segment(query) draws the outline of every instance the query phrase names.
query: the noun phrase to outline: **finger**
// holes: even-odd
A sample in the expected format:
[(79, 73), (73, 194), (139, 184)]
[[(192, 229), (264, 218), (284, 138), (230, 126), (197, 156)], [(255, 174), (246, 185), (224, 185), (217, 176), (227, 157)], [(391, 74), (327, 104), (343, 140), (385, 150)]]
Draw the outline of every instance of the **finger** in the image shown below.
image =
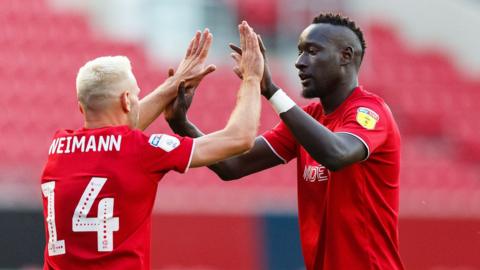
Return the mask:
[(178, 98), (179, 104), (184, 104), (185, 102), (185, 90), (186, 92), (185, 88), (183, 88), (179, 91), (178, 95), (177, 100)]
[(192, 40), (191, 40), (187, 49), (187, 51), (185, 56), (186, 58), (190, 56), (192, 52), (193, 46), (195, 39), (196, 38), (192, 38)]
[(233, 59), (234, 59), (237, 64), (240, 64), (241, 60), (241, 56), (238, 54), (233, 52), (230, 54)]
[(252, 48), (253, 50), (257, 50), (261, 52), (261, 50), (260, 45), (258, 39), (258, 35), (254, 32), (253, 28), (250, 27), (250, 32), (251, 36), (250, 37)]
[(246, 47), (245, 51), (251, 51), (253, 49), (252, 36), (252, 32), (251, 28), (247, 26), (245, 32), (245, 45)]
[[(252, 41), (253, 31), (250, 27), (247, 27), (245, 41), (246, 39), (246, 49), (249, 50), (253, 50), (254, 48), (254, 42)], [(256, 40), (256, 35), (255, 38)]]
[(200, 54), (200, 59), (206, 59), (208, 55), (209, 50), (211, 46), (213, 38), (213, 35), (210, 33), (208, 33), (206, 39), (205, 43)]
[(185, 92), (184, 91), (185, 95), (185, 100), (190, 99), (194, 94), (196, 90), (196, 87), (191, 87), (193, 86), (188, 87), (187, 85)]
[(201, 35), (200, 31), (197, 31), (195, 34), (193, 42), (193, 44), (192, 48), (191, 53), (190, 55), (194, 55), (198, 49), (200, 41)]
[(210, 34), (208, 28), (206, 28), (201, 35), (201, 37), (200, 41), (199, 46), (196, 52), (196, 55), (200, 55), (203, 51), (205, 46), (205, 44)]
[(174, 76), (175, 70), (173, 68), (169, 68), (168, 71), (168, 77), (170, 77)]
[(248, 22), (244, 21), (243, 23), (244, 23), (246, 30), (245, 29), (246, 33), (246, 36), (251, 39), (252, 34), (255, 34), (252, 27), (249, 26)]
[(243, 76), (241, 72), (239, 67), (237, 66), (236, 65), (233, 69), (234, 73), (241, 79), (243, 79)]
[(185, 90), (186, 92), (185, 86), (185, 82), (186, 81), (182, 80), (179, 85), (178, 89), (177, 98), (178, 103), (179, 103), (183, 104), (185, 100)]
[(265, 51), (266, 51), (263, 41), (260, 35), (257, 35), (258, 42), (260, 46), (260, 49), (263, 55), (265, 55)]
[(245, 48), (245, 35), (246, 35), (244, 22), (241, 22), (243, 23), (239, 25), (240, 42), (240, 46), (243, 51)]
[(232, 50), (241, 55), (242, 53), (242, 52), (241, 48), (231, 43), (230, 42), (229, 46)]
[(204, 76), (205, 76), (215, 71), (216, 70), (216, 66), (212, 64), (212, 65), (207, 66), (201, 73), (203, 77)]
[(185, 82), (185, 87), (187, 88), (193, 85), (198, 85), (200, 80), (201, 80), (207, 75), (215, 71), (216, 70), (216, 66), (212, 64), (203, 69), (200, 73), (190, 76), (184, 79), (186, 83)]
[(178, 86), (178, 90), (180, 93), (181, 90), (185, 90), (185, 80), (184, 80), (180, 81), (180, 82)]

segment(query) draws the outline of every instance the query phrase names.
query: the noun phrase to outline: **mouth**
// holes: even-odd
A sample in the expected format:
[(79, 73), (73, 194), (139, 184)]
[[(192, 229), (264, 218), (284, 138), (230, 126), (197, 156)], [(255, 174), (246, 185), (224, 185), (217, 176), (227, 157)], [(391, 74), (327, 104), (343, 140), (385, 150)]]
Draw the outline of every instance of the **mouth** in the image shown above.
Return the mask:
[(305, 85), (309, 84), (310, 80), (311, 80), (311, 76), (307, 74), (301, 73), (299, 73), (299, 77), (301, 80), (302, 85), (307, 86)]

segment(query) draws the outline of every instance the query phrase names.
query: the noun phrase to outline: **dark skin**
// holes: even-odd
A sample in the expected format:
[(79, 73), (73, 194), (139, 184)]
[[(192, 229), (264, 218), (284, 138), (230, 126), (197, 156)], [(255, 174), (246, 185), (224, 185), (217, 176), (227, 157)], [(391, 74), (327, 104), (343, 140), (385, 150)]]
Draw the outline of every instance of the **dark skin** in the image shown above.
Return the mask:
[[(326, 24), (312, 24), (305, 29), (300, 36), (298, 45), (299, 55), (295, 65), (298, 70), (302, 85), (302, 95), (307, 98), (319, 98), (326, 114), (331, 113), (343, 103), (357, 85), (357, 76), (361, 61), (362, 50), (359, 40), (351, 30), (345, 27)], [(336, 171), (366, 158), (368, 153), (364, 144), (357, 138), (348, 134), (332, 132), (297, 106), (279, 115), (297, 141), (316, 161), (332, 171)], [(282, 160), (275, 154), (264, 140), (259, 137), (250, 151), (223, 161), (208, 167), (224, 180), (232, 180), (282, 164)], [(194, 89), (180, 89), (179, 95), (172, 105), (167, 108), (165, 116), (171, 128), (179, 135), (192, 137), (198, 137), (204, 134), (188, 121), (186, 114), (193, 98)], [(268, 66), (265, 60), (265, 70), (261, 85), (263, 95), (268, 99), (280, 88), (273, 83)], [(237, 60), (241, 55), (241, 51), (236, 45), (229, 45), (234, 51), (232, 57)], [(263, 54), (265, 49), (261, 42)]]

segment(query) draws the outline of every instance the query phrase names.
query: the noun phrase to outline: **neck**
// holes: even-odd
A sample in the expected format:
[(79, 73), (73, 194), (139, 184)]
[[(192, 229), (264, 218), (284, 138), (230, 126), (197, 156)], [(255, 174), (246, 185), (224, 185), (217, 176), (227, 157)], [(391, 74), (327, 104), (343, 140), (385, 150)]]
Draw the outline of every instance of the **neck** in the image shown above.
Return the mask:
[(110, 126), (117, 126), (128, 125), (128, 120), (124, 117), (119, 117), (118, 115), (106, 113), (99, 114), (91, 113), (87, 113), (85, 116), (84, 123), (84, 127), (88, 129), (92, 129), (105, 127)]
[(328, 94), (319, 98), (325, 113), (328, 114), (332, 112), (337, 108), (347, 99), (354, 89), (358, 86), (357, 76), (346, 81), (341, 82), (336, 85), (330, 89)]

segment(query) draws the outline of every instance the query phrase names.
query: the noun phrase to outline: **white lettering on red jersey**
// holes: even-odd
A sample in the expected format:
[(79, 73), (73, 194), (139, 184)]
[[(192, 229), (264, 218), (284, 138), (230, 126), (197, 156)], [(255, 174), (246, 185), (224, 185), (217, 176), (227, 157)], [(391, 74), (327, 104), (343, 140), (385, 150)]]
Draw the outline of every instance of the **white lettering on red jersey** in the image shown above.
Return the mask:
[(170, 170), (185, 172), (189, 166), (193, 148), (193, 139), (159, 134), (154, 135), (159, 138), (159, 145), (152, 145), (148, 137), (139, 130), (133, 130), (126, 126), (93, 129), (67, 130), (59, 130), (54, 137), (48, 152), (48, 159), (41, 178), (46, 241), (44, 269), (150, 269), (150, 231), (151, 215), (159, 180)]

